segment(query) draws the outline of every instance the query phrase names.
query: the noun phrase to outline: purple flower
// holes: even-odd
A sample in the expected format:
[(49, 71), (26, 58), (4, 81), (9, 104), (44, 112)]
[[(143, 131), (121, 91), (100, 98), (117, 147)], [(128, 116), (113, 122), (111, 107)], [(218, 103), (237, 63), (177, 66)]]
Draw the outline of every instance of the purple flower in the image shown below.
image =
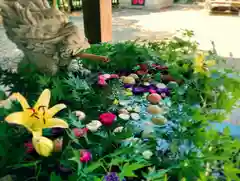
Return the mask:
[(134, 86), (131, 84), (124, 84), (124, 88), (132, 88)]
[[(120, 179), (116, 173), (117, 172), (112, 172), (108, 173), (105, 177), (105, 181), (120, 181)], [(126, 181), (126, 179), (121, 180), (124, 181)]]
[(134, 95), (135, 94), (139, 94), (143, 93), (148, 92), (148, 89), (143, 87), (133, 87), (132, 91)]
[(171, 94), (170, 93), (169, 89), (167, 88), (158, 88), (157, 91), (157, 93), (162, 94), (160, 93), (165, 93), (167, 95)]

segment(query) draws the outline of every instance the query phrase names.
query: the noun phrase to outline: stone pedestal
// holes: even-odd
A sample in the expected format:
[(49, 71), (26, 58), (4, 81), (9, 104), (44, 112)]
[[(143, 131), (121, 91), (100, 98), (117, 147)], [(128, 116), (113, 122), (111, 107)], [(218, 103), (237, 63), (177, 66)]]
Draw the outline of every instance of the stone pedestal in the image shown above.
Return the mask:
[(120, 6), (121, 7), (128, 8), (132, 8), (153, 9), (155, 10), (164, 8), (169, 7), (173, 5), (173, 0), (145, 0), (145, 4), (143, 5), (132, 5), (132, 0), (119, 0)]

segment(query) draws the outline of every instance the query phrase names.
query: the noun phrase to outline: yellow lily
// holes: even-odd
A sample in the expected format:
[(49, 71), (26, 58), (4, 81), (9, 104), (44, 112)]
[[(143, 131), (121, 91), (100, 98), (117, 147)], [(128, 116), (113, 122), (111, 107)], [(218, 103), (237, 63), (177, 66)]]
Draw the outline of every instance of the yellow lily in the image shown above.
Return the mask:
[(38, 154), (43, 156), (46, 157), (50, 156), (54, 149), (54, 145), (53, 141), (45, 137), (41, 136), (33, 136), (32, 141), (33, 145), (35, 149)]
[(54, 115), (58, 112), (67, 107), (63, 104), (58, 104), (49, 109), (49, 105), (50, 99), (51, 94), (49, 89), (45, 89), (40, 96), (37, 101), (33, 108), (30, 107), (26, 99), (19, 93), (14, 93), (11, 97), (16, 99), (21, 105), (23, 109), (23, 111), (13, 113), (7, 116), (5, 119), (8, 123), (11, 123), (21, 125), (25, 127), (30, 131), (32, 132), (33, 136), (41, 136), (42, 134), (42, 129), (47, 128), (52, 128), (56, 127), (63, 128), (68, 128), (68, 124), (63, 120), (58, 118), (53, 118)]
[(208, 67), (214, 66), (216, 64), (215, 60), (207, 60), (206, 62), (205, 57), (205, 56), (203, 52), (201, 52), (197, 53), (197, 54), (194, 61), (194, 73), (203, 73), (207, 75), (209, 74), (208, 69)]

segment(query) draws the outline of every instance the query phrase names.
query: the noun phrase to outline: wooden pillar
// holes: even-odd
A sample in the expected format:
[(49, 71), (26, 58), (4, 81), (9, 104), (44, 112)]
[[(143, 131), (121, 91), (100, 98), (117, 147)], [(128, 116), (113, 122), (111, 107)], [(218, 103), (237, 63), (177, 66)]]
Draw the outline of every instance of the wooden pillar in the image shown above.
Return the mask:
[(103, 42), (107, 42), (112, 40), (112, 0), (83, 0), (83, 11), (85, 36), (89, 41), (89, 43), (94, 44)]
[(57, 8), (58, 8), (58, 5), (57, 0), (53, 0), (53, 2), (52, 7)]

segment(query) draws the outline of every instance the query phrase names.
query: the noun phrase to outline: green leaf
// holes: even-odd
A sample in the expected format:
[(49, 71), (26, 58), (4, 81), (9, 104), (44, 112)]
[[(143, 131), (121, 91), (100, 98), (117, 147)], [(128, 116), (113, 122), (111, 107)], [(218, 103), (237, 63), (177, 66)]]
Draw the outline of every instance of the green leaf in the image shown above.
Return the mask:
[(84, 171), (84, 172), (89, 173), (93, 172), (94, 170), (104, 165), (100, 162), (94, 162), (96, 163), (92, 163), (85, 168)]
[(53, 172), (52, 172), (50, 177), (50, 181), (62, 181), (61, 177), (55, 174), (57, 173)]
[(135, 171), (142, 168), (147, 166), (146, 164), (136, 163), (131, 164), (127, 163), (125, 163), (122, 169), (120, 170), (122, 170), (120, 174), (120, 178), (123, 179), (125, 177), (136, 177), (136, 176), (133, 171)]

